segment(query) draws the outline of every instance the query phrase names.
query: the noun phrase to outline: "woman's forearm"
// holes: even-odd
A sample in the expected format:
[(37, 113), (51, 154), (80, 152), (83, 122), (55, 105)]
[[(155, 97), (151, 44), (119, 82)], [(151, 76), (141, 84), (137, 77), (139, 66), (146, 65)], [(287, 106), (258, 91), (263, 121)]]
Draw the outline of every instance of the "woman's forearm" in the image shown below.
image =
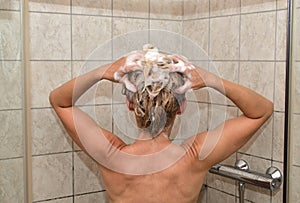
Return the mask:
[(50, 98), (49, 98), (51, 105), (55, 107), (55, 106), (65, 108), (73, 106), (80, 96), (95, 84), (101, 80), (102, 78), (103, 72), (112, 64), (107, 64), (82, 75), (69, 81), (57, 88), (53, 90), (50, 94)]
[(230, 99), (231, 101), (235, 103), (244, 114), (246, 116), (252, 119), (255, 119), (264, 117), (268, 117), (272, 114), (273, 110), (273, 103), (264, 97), (248, 88), (242, 86), (226, 80), (218, 77), (215, 75), (210, 75), (210, 78), (207, 83), (208, 86), (220, 92)]

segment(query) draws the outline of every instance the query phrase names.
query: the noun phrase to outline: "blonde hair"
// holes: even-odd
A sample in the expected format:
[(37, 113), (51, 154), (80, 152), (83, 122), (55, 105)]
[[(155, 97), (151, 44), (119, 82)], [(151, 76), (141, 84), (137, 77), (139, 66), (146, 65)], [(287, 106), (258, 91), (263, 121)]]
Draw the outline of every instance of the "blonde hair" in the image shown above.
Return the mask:
[(183, 76), (179, 73), (175, 72), (170, 72), (168, 82), (167, 84), (163, 84), (159, 81), (148, 85), (145, 85), (144, 71), (134, 71), (129, 73), (128, 74), (128, 80), (137, 87), (137, 92), (134, 93), (128, 90), (124, 84), (122, 93), (127, 96), (127, 100), (133, 104), (134, 111), (138, 127), (147, 131), (154, 137), (164, 129), (164, 128), (169, 126), (176, 115), (180, 106), (185, 99), (185, 94), (177, 94), (173, 91), (184, 84)]

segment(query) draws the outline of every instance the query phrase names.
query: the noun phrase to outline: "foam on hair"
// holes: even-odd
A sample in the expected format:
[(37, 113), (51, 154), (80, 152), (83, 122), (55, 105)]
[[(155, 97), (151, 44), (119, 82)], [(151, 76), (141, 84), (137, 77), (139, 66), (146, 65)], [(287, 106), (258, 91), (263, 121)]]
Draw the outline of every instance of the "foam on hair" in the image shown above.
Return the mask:
[(128, 73), (127, 78), (138, 89), (135, 93), (126, 88), (126, 85), (123, 85), (123, 90), (122, 92), (133, 105), (138, 127), (148, 131), (153, 137), (163, 130), (165, 127), (170, 125), (170, 123), (175, 116), (181, 104), (185, 99), (185, 94), (177, 94), (173, 91), (184, 84), (184, 80), (182, 74), (177, 72), (170, 72), (168, 65), (172, 63), (171, 58), (158, 52), (157, 48), (149, 47), (149, 44), (146, 51), (144, 46), (145, 56), (141, 63), (144, 69)]

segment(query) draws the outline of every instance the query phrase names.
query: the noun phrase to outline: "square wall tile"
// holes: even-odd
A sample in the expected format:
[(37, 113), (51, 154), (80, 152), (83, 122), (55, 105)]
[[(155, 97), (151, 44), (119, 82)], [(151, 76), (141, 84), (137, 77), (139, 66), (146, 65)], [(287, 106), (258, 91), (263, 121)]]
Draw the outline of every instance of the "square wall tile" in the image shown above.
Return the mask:
[(116, 16), (128, 17), (143, 18), (148, 18), (149, 14), (149, 0), (132, 0), (128, 1), (120, 0), (113, 0), (113, 15)]
[(240, 77), (239, 75), (240, 84), (249, 88), (255, 91), (265, 97), (271, 101), (273, 101), (274, 89), (274, 62), (240, 62)]
[(299, 177), (300, 171), (300, 167), (298, 166), (292, 166), (291, 170), (290, 181), (291, 181), (290, 185), (291, 191), (289, 192), (290, 202), (295, 202), (299, 201), (300, 197), (300, 192), (299, 194), (300, 188), (300, 175)]
[(250, 139), (239, 151), (248, 154), (253, 155), (259, 157), (270, 159), (272, 155), (272, 145), (273, 121), (272, 123), (273, 116), (266, 121)]
[(243, 15), (241, 16), (240, 47), (240, 60), (274, 60), (275, 56), (275, 28), (276, 12), (266, 12), (264, 13), (258, 13)]
[(240, 0), (210, 0), (210, 16), (215, 16), (232, 15), (239, 14), (240, 12)]
[(72, 0), (72, 14), (77, 14), (96, 15), (107, 15), (111, 16), (112, 14), (112, 0), (96, 0), (98, 1), (92, 0), (84, 0), (86, 1), (78, 0)]
[(276, 62), (275, 73), (275, 81), (274, 100), (274, 107), (275, 111), (285, 111), (285, 99), (286, 73), (286, 63), (284, 62)]
[(31, 60), (71, 60), (71, 32), (70, 17), (69, 15), (61, 14), (36, 13), (30, 13), (29, 17), (30, 19), (30, 46)]
[(96, 203), (94, 202), (101, 203), (107, 203), (108, 201), (107, 195), (106, 192), (98, 192), (96, 193), (92, 193), (83, 195), (75, 196), (74, 202), (77, 203)]
[(53, 109), (31, 109), (32, 121), (32, 154), (35, 155), (61, 152), (72, 151), (72, 141), (63, 126)]
[(149, 33), (150, 39), (150, 44), (152, 44), (157, 47), (161, 51), (163, 51), (169, 53), (181, 53), (182, 51), (182, 22), (180, 21), (155, 20), (154, 20), (150, 20), (150, 29)]
[(111, 26), (111, 17), (92, 16), (72, 15), (72, 40), (73, 60), (84, 60), (91, 59), (90, 57), (96, 52), (101, 53), (101, 58), (97, 58), (97, 60), (111, 60), (111, 52), (110, 41), (112, 36), (111, 31), (112, 33)]
[[(278, 11), (280, 9), (287, 9), (288, 3), (288, 1), (284, 0), (277, 0), (277, 7)], [(299, 3), (299, 0), (298, 1)]]
[(23, 160), (24, 159), (21, 158), (17, 159), (0, 160), (0, 191), (0, 198), (2, 203), (18, 202), (23, 203), (24, 201), (24, 188), (25, 186), (23, 174)]
[(284, 138), (284, 113), (280, 113), (274, 112), (274, 118), (273, 143), (272, 149), (273, 151), (273, 160), (283, 162), (284, 160)]
[(50, 92), (59, 86), (71, 79), (71, 66), (70, 62), (58, 61), (31, 61), (31, 87), (32, 87), (31, 91), (32, 101), (31, 103), (32, 107), (50, 107), (49, 98)]
[(21, 62), (19, 61), (0, 61), (0, 93), (1, 97), (0, 104), (0, 108), (1, 110), (6, 109), (18, 109), (22, 108), (22, 104), (23, 100), (22, 96), (23, 84), (22, 82), (23, 80), (21, 73), (22, 69)]
[(291, 90), (292, 96), (292, 109), (293, 113), (300, 113), (300, 79), (300, 62), (295, 62), (293, 67), (292, 70), (292, 86)]
[(20, 10), (20, 0), (0, 0), (0, 9), (15, 10)]
[(210, 21), (210, 57), (214, 60), (238, 60), (239, 58), (239, 35), (240, 17), (238, 16), (227, 16), (229, 17), (212, 18)]
[(242, 13), (257, 12), (273, 10), (277, 9), (276, 8), (276, 0), (241, 0), (241, 11)]
[[(92, 104), (90, 105), (107, 104), (111, 104), (112, 102), (112, 82), (110, 81), (105, 80), (101, 80), (92, 87), (85, 93), (80, 97), (76, 103), (76, 104), (85, 105)], [(87, 72), (88, 72), (108, 63), (107, 61), (84, 61), (86, 62), (78, 61), (74, 61), (72, 67), (72, 73), (73, 77), (77, 77)], [(99, 78), (101, 77), (100, 75)]]
[(300, 37), (295, 33), (300, 33), (300, 2), (298, 3), (298, 7), (299, 8), (295, 9), (294, 17), (295, 15), (294, 19), (295, 19), (293, 23), (294, 30), (293, 37), (293, 41), (294, 47), (293, 52), (294, 50), (295, 54), (294, 58), (299, 61), (300, 59)]
[(287, 35), (286, 37), (287, 31), (287, 10), (280, 10), (282, 11), (277, 11), (277, 22), (276, 29), (276, 60), (286, 60), (286, 41)]
[(20, 60), (21, 58), (21, 31), (20, 12), (16, 11), (8, 11), (0, 10), (0, 59), (3, 60)]
[(65, 13), (70, 13), (70, 4), (71, 0), (29, 0), (29, 11), (46, 12)]
[(231, 195), (228, 194), (212, 188), (207, 188), (206, 199), (207, 197), (207, 202), (212, 203), (220, 203), (220, 200), (225, 203), (225, 202), (227, 203), (231, 203), (235, 202), (235, 196)]
[(122, 18), (114, 18), (113, 21), (113, 55), (114, 59), (118, 58), (134, 50), (141, 50), (144, 44), (147, 44), (149, 41), (149, 29), (148, 31), (149, 25), (149, 21), (145, 19)]
[(24, 153), (23, 142), (24, 144), (23, 124), (22, 120), (23, 116), (23, 114), (22, 110), (8, 110), (6, 111), (0, 111), (0, 129), (1, 127), (0, 136), (0, 159), (12, 158), (13, 157), (22, 157)]
[(210, 130), (213, 129), (222, 124), (227, 120), (230, 119), (237, 117), (237, 107), (232, 107), (220, 105), (212, 104), (210, 104), (208, 113), (209, 115), (208, 123), (208, 127)]
[(297, 165), (300, 166), (300, 156), (299, 158), (300, 150), (300, 124), (299, 126), (300, 120), (300, 115), (296, 114), (293, 114), (292, 117), (291, 132), (290, 137), (291, 135), (291, 142), (292, 146), (290, 146), (291, 148), (291, 161), (293, 165)]
[(87, 155), (83, 152), (77, 152), (75, 153), (74, 162), (74, 191), (75, 195), (80, 194), (92, 192), (99, 191), (104, 189), (101, 182), (101, 175), (99, 167), (97, 163)]
[(163, 1), (157, 0), (150, 0), (150, 18), (165, 19), (171, 19), (182, 20), (183, 16), (183, 0), (167, 0)]
[(183, 55), (190, 59), (191, 60), (204, 60), (208, 59), (208, 55), (209, 33), (209, 20), (207, 19), (200, 19), (198, 20), (194, 20), (184, 21), (183, 24), (183, 33), (184, 37), (182, 41), (183, 45)]
[(200, 18), (204, 18), (209, 16), (209, 0), (183, 0), (184, 3), (183, 8), (184, 6), (183, 12), (183, 16), (184, 20)]
[(32, 161), (33, 187), (33, 201), (37, 201), (56, 198), (72, 195), (72, 153), (64, 153), (62, 154), (57, 154), (41, 156), (34, 156)]

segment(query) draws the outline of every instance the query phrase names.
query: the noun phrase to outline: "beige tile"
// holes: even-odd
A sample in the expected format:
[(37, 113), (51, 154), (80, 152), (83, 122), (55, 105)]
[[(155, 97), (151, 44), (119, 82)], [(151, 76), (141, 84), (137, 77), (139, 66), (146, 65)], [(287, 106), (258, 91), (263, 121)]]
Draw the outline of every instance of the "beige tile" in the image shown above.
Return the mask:
[(216, 190), (212, 188), (207, 188), (207, 195), (206, 193), (207, 198), (207, 202), (212, 203), (220, 203), (220, 200), (225, 203), (226, 202), (230, 203), (235, 202), (235, 197), (232, 195), (227, 194), (223, 192)]
[[(246, 200), (253, 202), (258, 202), (256, 203), (265, 202), (270, 202), (271, 198), (271, 193), (269, 190), (255, 186), (249, 185), (251, 184), (246, 184), (245, 187), (245, 192), (244, 196)], [(262, 174), (265, 174), (266, 170), (271, 166), (271, 161), (252, 156), (238, 154), (238, 159), (243, 159), (249, 164), (250, 170), (252, 170)]]
[(239, 14), (240, 12), (240, 0), (211, 0), (210, 3), (210, 16), (217, 16), (230, 15)]
[(47, 12), (66, 13), (70, 13), (70, 0), (29, 0), (29, 11)]
[(292, 34), (293, 34), (293, 47), (294, 45), (293, 52), (295, 53), (294, 55), (294, 59), (299, 60), (300, 60), (300, 38), (298, 34), (296, 33), (300, 33), (300, 27), (299, 23), (300, 19), (300, 1), (298, 4), (298, 8), (296, 9), (294, 9), (294, 17), (295, 15), (293, 22), (293, 30), (294, 30)]
[(288, 1), (284, 0), (277, 0), (277, 9), (287, 9), (288, 3)]
[(144, 18), (148, 18), (149, 14), (149, 0), (132, 0), (128, 1), (120, 0), (113, 0), (113, 14), (114, 16), (133, 17)]
[(292, 97), (292, 109), (293, 113), (300, 113), (300, 78), (300, 62), (295, 62), (292, 68), (292, 77), (291, 75), (292, 83), (291, 91)]
[(97, 60), (111, 60), (111, 48), (110, 44), (111, 36), (111, 17), (91, 16), (85, 16), (79, 15), (77, 16), (73, 16), (72, 25), (72, 42), (73, 56), (73, 60), (84, 60), (89, 59), (97, 52), (101, 58), (97, 58)]
[(100, 203), (107, 203), (108, 201), (108, 199), (106, 195), (106, 192), (97, 192), (99, 193), (94, 193), (88, 194), (77, 196), (75, 198), (75, 203), (93, 203), (95, 202)]
[(287, 31), (286, 33), (287, 19), (287, 10), (277, 11), (277, 17), (276, 36), (276, 60), (286, 60), (286, 38)]
[(49, 107), (50, 105), (49, 100), (49, 96), (50, 92), (59, 86), (71, 79), (71, 66), (70, 62), (54, 61), (31, 61), (31, 88), (32, 86), (31, 93), (32, 98), (31, 107)]
[(84, 0), (86, 1), (78, 0), (72, 0), (72, 13), (74, 14), (78, 14), (97, 15), (112, 15), (112, 0), (100, 0), (94, 1), (96, 0)]
[(21, 62), (19, 61), (0, 61), (0, 93), (1, 97), (0, 104), (0, 109), (18, 109), (22, 108), (22, 104), (23, 98), (22, 91), (23, 79), (21, 73), (22, 68), (21, 66)]
[(18, 202), (23, 203), (24, 201), (24, 188), (25, 186), (23, 174), (23, 160), (21, 157), (20, 159), (16, 159), (0, 160), (0, 192), (0, 198), (2, 203)]
[(208, 127), (209, 129), (213, 129), (215, 128), (226, 121), (228, 119), (234, 118), (237, 117), (237, 107), (232, 107), (220, 105), (210, 104), (208, 114), (209, 114), (208, 123)]
[(0, 10), (0, 59), (3, 60), (20, 60), (21, 58), (21, 31), (20, 12), (16, 11), (8, 11)]
[[(102, 80), (89, 89), (82, 97), (80, 97), (76, 104), (84, 105), (91, 104), (95, 105), (96, 104), (111, 104), (112, 102), (112, 82), (106, 80)], [(84, 61), (86, 62), (78, 61), (74, 61), (72, 67), (72, 74), (75, 78), (76, 77), (94, 69), (100, 67), (100, 66), (109, 63), (106, 61)]]
[(145, 19), (120, 18), (114, 18), (113, 21), (113, 37), (114, 35), (113, 44), (113, 53), (114, 59), (122, 56), (134, 50), (141, 50), (143, 46), (143, 45), (148, 43), (148, 33), (149, 35), (148, 26), (149, 22)]
[(295, 202), (299, 201), (300, 197), (300, 192), (299, 194), (300, 188), (300, 175), (299, 177), (300, 171), (300, 167), (298, 166), (292, 166), (291, 169), (290, 181), (291, 181), (290, 185), (291, 191), (289, 193), (290, 202)]
[(274, 89), (274, 63), (272, 62), (241, 62), (240, 65), (240, 77), (239, 75), (240, 84), (249, 88), (253, 90), (267, 98), (271, 101), (273, 101)]
[(30, 13), (30, 46), (31, 60), (69, 60), (71, 57), (71, 36), (70, 15), (57, 14), (35, 13)]
[(272, 145), (273, 151), (273, 160), (274, 160), (282, 162), (284, 161), (283, 155), (284, 157), (284, 113), (280, 113), (274, 112), (274, 127), (273, 134), (274, 132), (273, 139), (273, 147)]
[(241, 12), (243, 13), (254, 12), (258, 12), (271, 10), (275, 10), (276, 8), (276, 0), (241, 0)]
[(53, 109), (31, 109), (32, 121), (32, 154), (35, 155), (51, 153), (63, 152), (72, 150), (72, 143), (71, 139), (65, 130), (59, 119), (55, 113)]
[(277, 111), (285, 111), (285, 93), (286, 79), (285, 81), (286, 75), (286, 63), (284, 62), (276, 62), (275, 73), (275, 82), (274, 101), (274, 109)]
[(150, 43), (158, 47), (160, 51), (164, 51), (170, 53), (181, 53), (182, 47), (182, 22), (180, 21), (155, 20), (154, 20), (150, 20), (150, 33), (149, 31), (150, 39)]
[(237, 60), (239, 57), (239, 28), (240, 24), (239, 16), (230, 16), (226, 17), (214, 18), (210, 20), (210, 57), (214, 60)]
[(273, 117), (271, 117), (251, 138), (240, 150), (240, 152), (242, 152), (256, 156), (270, 159), (272, 154), (272, 121)]
[(299, 158), (300, 150), (300, 124), (299, 126), (300, 120), (300, 115), (296, 114), (294, 114), (292, 115), (291, 132), (290, 136), (291, 140), (290, 142), (292, 146), (290, 146), (291, 148), (291, 160), (292, 164), (300, 166), (300, 156)]
[(206, 203), (207, 189), (205, 188), (203, 189), (202, 189), (199, 195), (197, 203)]
[(192, 19), (208, 17), (209, 15), (209, 0), (184, 0), (184, 4), (183, 17), (185, 20)]
[(243, 15), (241, 17), (241, 31), (240, 41), (241, 45), (240, 46), (240, 60), (274, 60), (275, 38), (275, 26), (276, 12), (266, 12), (264, 13), (259, 13)]
[(163, 1), (157, 0), (150, 0), (150, 18), (167, 19), (172, 19), (181, 20), (183, 17), (183, 1), (181, 0), (167, 0)]
[(64, 153), (62, 154), (58, 154), (41, 156), (37, 156), (33, 157), (32, 163), (33, 187), (33, 201), (36, 201), (61, 197), (72, 195), (72, 153)]
[(15, 157), (22, 157), (24, 148), (23, 147), (23, 124), (22, 120), (23, 116), (21, 110), (11, 110), (9, 111), (0, 111), (0, 120), (1, 122), (0, 127), (1, 125), (0, 138), (1, 142), (0, 143), (0, 159), (10, 158)]
[(16, 10), (20, 10), (20, 0), (0, 0), (0, 9), (7, 9)]
[(102, 190), (104, 189), (101, 182), (101, 174), (97, 164), (88, 156), (83, 152), (77, 152), (76, 154), (75, 152), (74, 163), (74, 191), (75, 195), (80, 194), (92, 192)]
[(207, 19), (201, 19), (199, 20), (194, 20), (184, 21), (183, 24), (183, 34), (185, 38), (184, 38), (182, 42), (183, 44), (183, 55), (184, 55), (191, 60), (208, 60), (208, 54), (209, 26), (209, 20)]

